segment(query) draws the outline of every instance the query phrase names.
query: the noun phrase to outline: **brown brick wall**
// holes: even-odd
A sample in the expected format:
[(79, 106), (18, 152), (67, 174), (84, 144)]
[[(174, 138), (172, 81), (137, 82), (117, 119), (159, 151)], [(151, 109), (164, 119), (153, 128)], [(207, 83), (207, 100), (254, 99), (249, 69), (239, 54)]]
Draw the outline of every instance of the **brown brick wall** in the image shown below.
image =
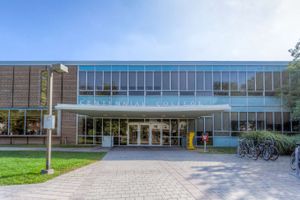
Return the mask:
[(28, 107), (29, 87), (29, 67), (27, 66), (22, 66), (18, 67), (15, 67), (14, 70), (14, 78), (13, 85), (14, 83), (13, 98), (13, 107)]
[(13, 72), (13, 67), (7, 66), (1, 66), (0, 69), (0, 107), (11, 107), (12, 105), (12, 90)]

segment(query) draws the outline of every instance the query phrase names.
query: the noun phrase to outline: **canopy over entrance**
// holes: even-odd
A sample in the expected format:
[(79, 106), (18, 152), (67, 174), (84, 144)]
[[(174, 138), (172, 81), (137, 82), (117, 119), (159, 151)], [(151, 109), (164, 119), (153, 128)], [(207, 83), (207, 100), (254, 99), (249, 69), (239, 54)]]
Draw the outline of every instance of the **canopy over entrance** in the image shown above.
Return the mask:
[(141, 106), (107, 105), (94, 105), (62, 104), (58, 104), (55, 108), (58, 110), (67, 111), (79, 114), (92, 116), (93, 117), (122, 117), (145, 118), (195, 118), (197, 117), (211, 115), (211, 113), (216, 112), (227, 111), (232, 108), (227, 104), (221, 105), (203, 105), (183, 106), (185, 105), (179, 106)]

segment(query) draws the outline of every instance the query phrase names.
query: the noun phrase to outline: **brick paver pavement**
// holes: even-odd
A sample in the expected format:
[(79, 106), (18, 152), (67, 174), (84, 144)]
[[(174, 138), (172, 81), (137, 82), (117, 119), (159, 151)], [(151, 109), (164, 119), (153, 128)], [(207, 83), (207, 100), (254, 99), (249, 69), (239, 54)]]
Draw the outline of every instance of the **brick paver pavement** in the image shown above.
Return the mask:
[(249, 159), (238, 159), (235, 155), (211, 154), (200, 154), (196, 152), (189, 152), (184, 150), (172, 149), (115, 148), (107, 153), (103, 160), (61, 176), (42, 184), (25, 185), (15, 186), (4, 186), (0, 187), (0, 199), (186, 199), (226, 199), (230, 200), (251, 199), (300, 199), (300, 180), (290, 174), (288, 157), (280, 157), (280, 159), (274, 162), (258, 161), (253, 161)]

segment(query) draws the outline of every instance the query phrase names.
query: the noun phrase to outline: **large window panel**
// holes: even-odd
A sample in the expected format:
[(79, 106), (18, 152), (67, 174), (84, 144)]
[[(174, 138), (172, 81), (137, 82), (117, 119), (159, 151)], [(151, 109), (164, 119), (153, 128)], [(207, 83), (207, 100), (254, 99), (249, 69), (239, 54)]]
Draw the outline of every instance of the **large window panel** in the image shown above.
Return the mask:
[(239, 72), (239, 78), (238, 76), (239, 80), (239, 88), (237, 88), (241, 91), (245, 91), (246, 89), (246, 72)]
[(196, 72), (196, 89), (199, 90), (204, 90), (204, 73), (202, 72), (198, 72), (200, 71)]
[(8, 111), (4, 110), (0, 110), (0, 135), (8, 135)]
[(265, 130), (265, 116), (264, 112), (258, 112), (257, 115), (257, 130)]
[(162, 72), (163, 80), (162, 79), (163, 83), (163, 90), (170, 90), (170, 72), (166, 71), (168, 72)]
[(238, 90), (238, 73), (236, 72), (230, 72), (230, 87), (232, 91)]
[(111, 90), (111, 72), (104, 72), (104, 90)]
[(248, 115), (248, 131), (255, 131), (256, 129), (256, 113), (254, 112), (249, 112)]
[(195, 90), (195, 72), (189, 71), (188, 74), (188, 90), (192, 91)]
[(213, 89), (216, 90), (221, 90), (221, 73), (219, 72), (213, 72)]
[(231, 130), (234, 131), (238, 131), (238, 113), (236, 112), (231, 112)]
[(82, 90), (86, 90), (87, 89), (86, 80), (86, 72), (84, 71), (80, 71), (79, 74), (79, 89)]
[(282, 74), (282, 84), (283, 86), (287, 86), (289, 83), (289, 73), (287, 71), (283, 71)]
[(272, 76), (272, 72), (265, 72), (265, 90), (270, 90), (268, 91), (272, 90), (272, 80), (273, 80)]
[(274, 119), (275, 123), (275, 131), (282, 131), (282, 125), (281, 116), (281, 112), (276, 112), (274, 113), (275, 121)]
[(86, 123), (85, 116), (80, 116), (82, 115), (78, 116), (78, 135), (85, 135), (86, 133)]
[(119, 85), (120, 81), (119, 72), (112, 72), (112, 90), (119, 90)]
[(96, 125), (95, 129), (96, 133), (95, 131), (96, 136), (102, 136), (102, 119), (100, 118), (96, 118), (98, 119), (94, 119), (97, 121), (95, 123)]
[(111, 126), (111, 131), (112, 135), (116, 137), (117, 136), (118, 138), (119, 134), (119, 119), (112, 119)]
[(183, 91), (187, 89), (186, 80), (186, 72), (185, 71), (181, 71), (180, 74), (180, 90)]
[(144, 72), (137, 72), (137, 89), (140, 90), (144, 90)]
[(24, 114), (25, 114), (24, 110), (11, 110), (10, 113), (10, 132), (14, 135), (23, 135), (24, 133)]
[(88, 71), (87, 74), (87, 90), (94, 90), (94, 72), (92, 71)]
[(146, 73), (145, 78), (146, 76), (146, 82), (145, 80), (146, 84), (146, 90), (153, 90), (153, 72), (146, 72), (145, 75)]
[(281, 80), (280, 75), (281, 77), (280, 72), (273, 72), (273, 80), (274, 90), (277, 90), (281, 88)]
[(27, 110), (26, 115), (26, 134), (31, 135), (36, 135), (40, 134), (41, 126), (41, 111), (39, 110)]
[(214, 116), (214, 126), (215, 130), (221, 130), (222, 125), (221, 124), (221, 113), (215, 113)]
[(161, 90), (161, 72), (154, 72), (154, 90)]
[(178, 72), (171, 72), (171, 90), (178, 90)]
[(103, 119), (103, 135), (105, 136), (109, 136), (111, 133), (111, 120), (109, 119)]
[(240, 126), (240, 131), (247, 131), (247, 113), (245, 112), (240, 112), (239, 115), (240, 113), (239, 117), (240, 115), (239, 119), (240, 123), (239, 122)]
[(127, 90), (128, 89), (127, 86), (128, 86), (127, 81), (127, 72), (121, 72), (121, 78), (120, 76), (121, 80), (120, 83), (121, 81), (121, 90)]
[(256, 90), (258, 91), (262, 91), (264, 90), (264, 86), (263, 82), (264, 84), (263, 76), (263, 72), (256, 72)]
[(129, 72), (129, 90), (136, 90), (136, 72)]
[(103, 90), (103, 72), (96, 72), (96, 77), (95, 84), (96, 90), (101, 91)]
[(229, 114), (231, 113), (227, 112), (223, 112), (223, 130), (226, 131), (230, 131), (230, 118)]
[(255, 72), (248, 72), (247, 75), (247, 81), (248, 91), (254, 91), (255, 89)]
[(227, 90), (225, 91), (229, 90), (229, 72), (222, 72), (222, 90)]
[(266, 115), (266, 130), (269, 131), (273, 131), (273, 113), (271, 112), (267, 112)]
[(212, 90), (212, 84), (213, 86), (212, 81), (212, 72), (205, 72), (205, 90), (209, 91)]

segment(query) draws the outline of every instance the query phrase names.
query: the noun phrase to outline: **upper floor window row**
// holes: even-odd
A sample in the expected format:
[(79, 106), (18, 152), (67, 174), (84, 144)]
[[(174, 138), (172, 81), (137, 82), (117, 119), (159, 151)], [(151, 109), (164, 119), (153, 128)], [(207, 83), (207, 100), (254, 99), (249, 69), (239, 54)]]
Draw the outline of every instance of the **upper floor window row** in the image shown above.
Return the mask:
[(123, 71), (118, 72), (102, 71), (79, 71), (79, 91), (81, 95), (110, 95), (110, 91), (184, 91), (188, 92), (205, 91), (209, 91), (214, 92), (214, 95), (222, 95), (243, 96), (247, 95), (254, 96), (271, 96), (275, 95), (275, 91), (281, 88), (282, 85), (289, 82), (289, 75), (285, 72), (256, 72), (234, 71), (230, 72), (192, 71), (148, 71), (144, 72), (140, 71), (133, 71), (129, 72)]

